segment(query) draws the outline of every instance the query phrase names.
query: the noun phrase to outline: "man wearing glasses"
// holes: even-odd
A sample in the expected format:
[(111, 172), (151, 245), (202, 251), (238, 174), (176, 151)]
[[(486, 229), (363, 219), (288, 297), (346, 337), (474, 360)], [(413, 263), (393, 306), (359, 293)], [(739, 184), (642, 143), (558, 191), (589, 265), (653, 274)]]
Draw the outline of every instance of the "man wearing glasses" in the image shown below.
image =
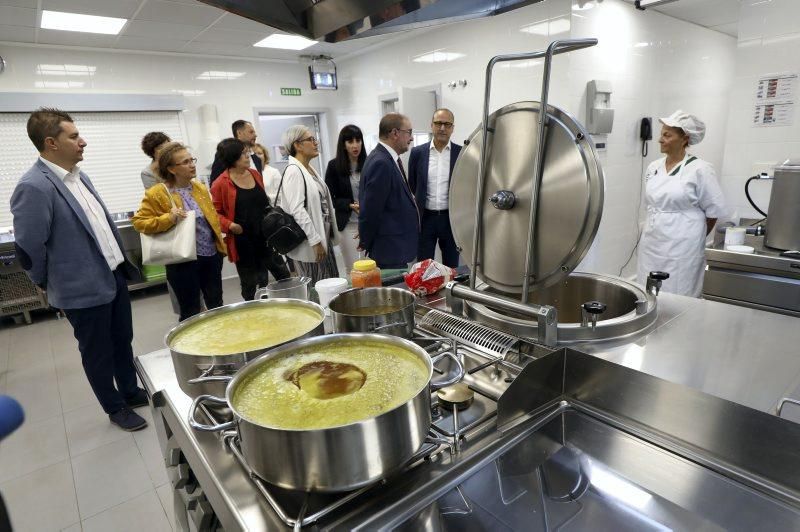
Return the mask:
[(50, 305), (63, 310), (74, 331), (86, 376), (100, 404), (112, 423), (127, 431), (142, 430), (148, 423), (131, 409), (149, 404), (146, 392), (138, 387), (131, 344), (133, 337), (131, 307), (125, 276), (131, 266), (125, 258), (120, 236), (106, 208), (88, 177), (79, 167), (87, 143), (81, 137), (70, 115), (57, 109), (43, 108), (32, 113), (27, 124), (28, 136), (40, 154), (38, 159), (20, 179), (10, 200), (15, 234), (15, 244), (20, 263), (33, 282), (46, 291)]
[(407, 268), (409, 262), (413, 262), (417, 253), (420, 218), (400, 155), (407, 151), (413, 139), (413, 131), (409, 119), (402, 114), (390, 113), (382, 118), (379, 124), (379, 144), (368, 156), (362, 168), (359, 195), (359, 225), (360, 247), (382, 268)]
[(433, 258), (437, 242), (442, 254), (442, 260), (445, 265), (456, 268), (459, 261), (459, 252), (453, 237), (448, 211), (449, 186), (454, 166), (462, 147), (450, 141), (454, 126), (454, 115), (450, 110), (442, 108), (434, 112), (431, 125), (434, 141), (412, 148), (409, 160), (409, 183), (415, 195), (418, 207), (422, 212), (421, 233), (419, 239), (418, 260)]

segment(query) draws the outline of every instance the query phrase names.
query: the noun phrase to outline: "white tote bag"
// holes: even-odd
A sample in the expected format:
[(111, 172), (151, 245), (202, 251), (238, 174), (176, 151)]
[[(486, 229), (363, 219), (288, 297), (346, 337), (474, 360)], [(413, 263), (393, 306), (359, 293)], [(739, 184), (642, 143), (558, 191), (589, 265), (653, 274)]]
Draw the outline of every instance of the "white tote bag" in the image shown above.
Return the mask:
[[(167, 265), (196, 260), (196, 213), (192, 210), (187, 210), (187, 217), (183, 219), (179, 218), (175, 226), (164, 232), (152, 234), (140, 233), (142, 253), (142, 263), (146, 265)], [(176, 205), (168, 188), (164, 185), (173, 207)]]

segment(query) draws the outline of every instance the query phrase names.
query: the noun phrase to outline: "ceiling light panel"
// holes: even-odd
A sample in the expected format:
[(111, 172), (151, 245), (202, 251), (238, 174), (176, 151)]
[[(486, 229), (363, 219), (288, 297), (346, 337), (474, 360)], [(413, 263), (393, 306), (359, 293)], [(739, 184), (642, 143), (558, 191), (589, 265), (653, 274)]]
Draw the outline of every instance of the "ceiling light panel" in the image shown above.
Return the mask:
[(464, 57), (464, 54), (452, 52), (435, 51), (433, 52), (427, 53), (416, 56), (411, 60), (414, 62), (423, 63), (427, 63), (450, 62)]
[(243, 72), (217, 71), (205, 71), (196, 77), (196, 79), (201, 80), (234, 80), (240, 78), (246, 74)]
[(97, 66), (87, 65), (58, 64), (38, 64), (36, 67), (36, 74), (42, 76), (95, 76)]
[(255, 47), (271, 48), (293, 50), (301, 50), (310, 47), (318, 42), (296, 35), (274, 34), (254, 44)]
[(41, 28), (45, 29), (113, 35), (117, 35), (126, 23), (127, 19), (53, 11), (43, 10), (41, 20)]

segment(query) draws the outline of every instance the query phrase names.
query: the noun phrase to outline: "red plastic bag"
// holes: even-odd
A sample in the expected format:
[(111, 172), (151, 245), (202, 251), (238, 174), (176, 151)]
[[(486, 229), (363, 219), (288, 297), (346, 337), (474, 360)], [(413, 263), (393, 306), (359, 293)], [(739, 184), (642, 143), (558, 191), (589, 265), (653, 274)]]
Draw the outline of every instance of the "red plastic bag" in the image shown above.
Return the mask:
[(431, 259), (427, 259), (413, 265), (409, 273), (404, 274), (404, 279), (406, 284), (416, 295), (421, 296), (434, 294), (440, 290), (444, 285), (455, 277), (456, 273), (454, 269), (444, 265)]

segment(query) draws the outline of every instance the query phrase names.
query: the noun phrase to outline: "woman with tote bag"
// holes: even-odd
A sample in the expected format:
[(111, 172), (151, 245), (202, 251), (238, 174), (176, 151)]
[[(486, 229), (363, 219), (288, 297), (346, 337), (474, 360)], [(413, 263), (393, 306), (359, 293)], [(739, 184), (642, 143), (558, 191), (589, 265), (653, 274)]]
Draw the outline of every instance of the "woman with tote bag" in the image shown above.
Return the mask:
[(153, 186), (146, 191), (139, 210), (132, 219), (134, 227), (137, 231), (146, 235), (165, 233), (194, 218), (196, 255), (194, 260), (166, 264), (167, 280), (178, 298), (181, 321), (201, 312), (200, 294), (208, 310), (222, 305), (222, 285), (221, 278), (222, 258), (227, 252), (222, 238), (219, 220), (207, 188), (201, 183), (193, 179), (196, 175), (196, 160), (182, 143), (172, 142), (162, 148), (159, 158), (159, 174), (164, 180), (164, 186)]

